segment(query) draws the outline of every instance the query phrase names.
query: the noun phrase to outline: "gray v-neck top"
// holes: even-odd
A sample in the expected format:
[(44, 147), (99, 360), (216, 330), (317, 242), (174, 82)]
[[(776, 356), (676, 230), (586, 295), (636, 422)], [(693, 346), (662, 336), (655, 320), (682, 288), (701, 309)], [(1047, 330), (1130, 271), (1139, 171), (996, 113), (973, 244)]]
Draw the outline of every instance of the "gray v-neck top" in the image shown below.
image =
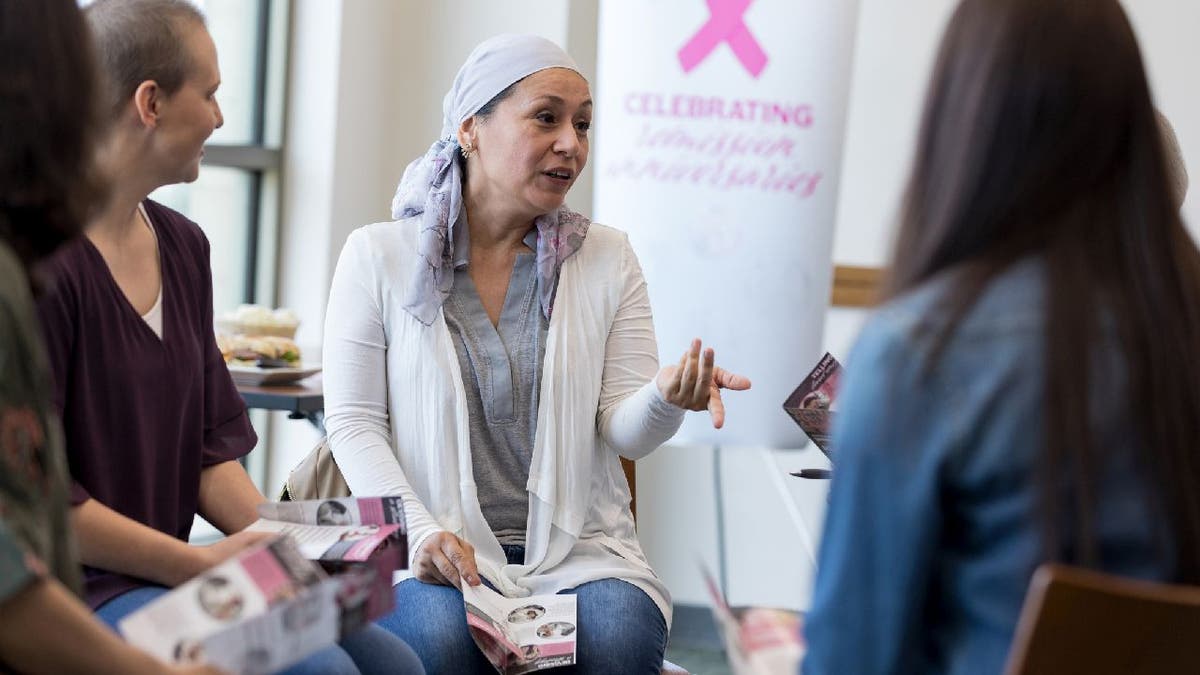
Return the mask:
[(537, 419), (539, 387), (549, 323), (540, 310), (533, 249), (536, 245), (536, 231), (531, 231), (524, 241), (531, 250), (517, 254), (497, 327), (492, 325), (465, 265), (457, 266), (452, 289), (444, 305), (444, 314), (455, 346), (466, 394), (473, 473), (483, 514), (501, 545), (525, 545), (528, 510), (527, 488)]

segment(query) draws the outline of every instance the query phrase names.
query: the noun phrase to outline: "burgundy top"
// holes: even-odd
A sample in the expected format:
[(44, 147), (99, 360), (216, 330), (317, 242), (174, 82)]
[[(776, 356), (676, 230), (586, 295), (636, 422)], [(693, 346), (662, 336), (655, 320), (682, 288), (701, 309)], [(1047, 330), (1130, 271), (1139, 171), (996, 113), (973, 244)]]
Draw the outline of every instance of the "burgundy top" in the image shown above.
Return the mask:
[[(76, 506), (91, 497), (120, 513), (186, 542), (197, 507), (201, 469), (244, 456), (258, 440), (214, 339), (209, 243), (198, 226), (180, 214), (149, 199), (143, 204), (156, 231), (161, 264), (163, 329), (161, 340), (135, 310), (117, 284), (98, 250), (83, 236), (64, 246), (48, 264), (53, 286), (39, 299), (38, 309), (55, 378), (55, 402), (61, 413), (72, 480), (72, 503)], [(93, 609), (121, 593), (151, 582), (85, 566), (85, 596)]]

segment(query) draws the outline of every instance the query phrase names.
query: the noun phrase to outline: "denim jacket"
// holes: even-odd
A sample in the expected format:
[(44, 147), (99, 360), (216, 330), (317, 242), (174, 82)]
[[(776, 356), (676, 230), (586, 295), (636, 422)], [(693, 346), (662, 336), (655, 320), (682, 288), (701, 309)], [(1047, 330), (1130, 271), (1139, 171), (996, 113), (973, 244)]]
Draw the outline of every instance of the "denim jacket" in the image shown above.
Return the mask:
[[(1043, 561), (1037, 464), (1044, 441), (1043, 266), (1038, 260), (1022, 261), (995, 278), (962, 320), (932, 369), (926, 370), (925, 357), (935, 337), (923, 328), (952, 279), (939, 278), (887, 305), (868, 322), (848, 360), (834, 432), (834, 473), (812, 608), (806, 619), (809, 650), (802, 672), (812, 674), (948, 673), (978, 675), (1002, 671), (1026, 589), (1035, 568)], [(1170, 550), (1161, 515), (1134, 460), (1139, 451), (1124, 397), (1124, 373), (1112, 339), (1094, 353), (1090, 383), (1093, 438), (1107, 454), (1097, 482), (1099, 499), (1095, 519), (1101, 568), (1122, 575), (1159, 580), (1171, 578)], [(1073, 532), (1068, 518), (1061, 532)]]

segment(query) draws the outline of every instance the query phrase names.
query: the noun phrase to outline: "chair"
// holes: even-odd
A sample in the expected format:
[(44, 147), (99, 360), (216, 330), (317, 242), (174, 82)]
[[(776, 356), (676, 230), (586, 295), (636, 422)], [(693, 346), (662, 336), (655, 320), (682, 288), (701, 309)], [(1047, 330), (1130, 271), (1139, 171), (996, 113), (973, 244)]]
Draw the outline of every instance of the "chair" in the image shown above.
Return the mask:
[(1021, 614), (1005, 675), (1159, 675), (1200, 672), (1200, 587), (1186, 587), (1138, 581), (1060, 565), (1043, 565), (1035, 573)]
[[(634, 461), (625, 458), (621, 458), (622, 468), (628, 483), (631, 496), (631, 501), (630, 508), (636, 522), (636, 465)], [(669, 661), (664, 660), (663, 667), (661, 671), (661, 675), (689, 675), (687, 670)]]

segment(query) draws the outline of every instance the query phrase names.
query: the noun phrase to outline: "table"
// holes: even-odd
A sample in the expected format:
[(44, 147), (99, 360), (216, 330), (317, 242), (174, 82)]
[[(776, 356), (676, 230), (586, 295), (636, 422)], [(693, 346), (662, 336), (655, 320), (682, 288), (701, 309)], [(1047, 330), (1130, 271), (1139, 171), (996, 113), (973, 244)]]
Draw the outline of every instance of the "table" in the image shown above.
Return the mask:
[(306, 419), (318, 429), (323, 431), (324, 399), (321, 375), (317, 374), (293, 384), (261, 386), (257, 385), (240, 385), (236, 386), (248, 408), (288, 412), (291, 419)]

